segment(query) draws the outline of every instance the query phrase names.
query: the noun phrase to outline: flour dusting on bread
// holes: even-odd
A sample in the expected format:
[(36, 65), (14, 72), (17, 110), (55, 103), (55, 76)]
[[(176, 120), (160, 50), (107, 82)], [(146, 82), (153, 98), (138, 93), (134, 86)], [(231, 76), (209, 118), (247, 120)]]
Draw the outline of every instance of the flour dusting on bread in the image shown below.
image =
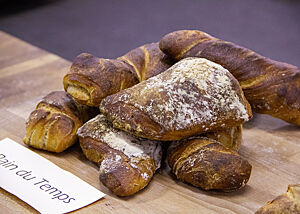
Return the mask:
[[(245, 106), (246, 104), (244, 100), (243, 93), (238, 86), (238, 83), (230, 73), (230, 72), (221, 66), (204, 58), (187, 58), (180, 61), (163, 73), (128, 89), (123, 94), (122, 91), (116, 102), (122, 102), (126, 104), (133, 105), (146, 114), (154, 121), (163, 127), (168, 130), (173, 129), (178, 130), (190, 127), (196, 124), (207, 123), (211, 124), (212, 126), (221, 120), (230, 118), (247, 121), (250, 117)], [(204, 130), (208, 130), (208, 127), (203, 126)], [(143, 83), (143, 87), (138, 86)], [(147, 97), (147, 99), (142, 98)]]
[(138, 159), (143, 158), (145, 159), (148, 158), (154, 159), (157, 168), (161, 167), (160, 166), (161, 155), (161, 146), (159, 142), (155, 141), (149, 141), (151, 140), (137, 138), (126, 133), (120, 130), (115, 129), (106, 119), (103, 115), (99, 115), (86, 123), (78, 130), (77, 135), (83, 138), (86, 137), (90, 137), (94, 139), (102, 142), (114, 149), (120, 151), (130, 158), (131, 161), (134, 162)]

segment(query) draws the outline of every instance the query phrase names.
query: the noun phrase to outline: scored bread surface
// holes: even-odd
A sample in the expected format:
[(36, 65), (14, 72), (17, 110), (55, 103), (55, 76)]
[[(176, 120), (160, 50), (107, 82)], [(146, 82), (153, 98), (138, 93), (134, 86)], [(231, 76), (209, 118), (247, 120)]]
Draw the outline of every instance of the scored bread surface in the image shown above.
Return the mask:
[(226, 148), (216, 141), (208, 138), (199, 137), (201, 138), (196, 138), (172, 142), (168, 150), (168, 163), (176, 177), (180, 180), (201, 188), (207, 190), (216, 189), (214, 190), (233, 191), (243, 187), (248, 182), (252, 168), (250, 164), (245, 160), (235, 151)]
[(28, 119), (26, 121), (26, 134), (23, 140), (25, 144), (26, 144), (35, 148), (41, 149), (53, 152), (61, 152), (63, 151), (75, 143), (77, 139), (76, 134), (77, 129), (82, 125), (82, 118), (84, 114), (78, 107), (75, 102), (70, 95), (63, 91), (54, 91), (42, 98), (42, 99), (37, 105), (35, 110), (31, 112)]

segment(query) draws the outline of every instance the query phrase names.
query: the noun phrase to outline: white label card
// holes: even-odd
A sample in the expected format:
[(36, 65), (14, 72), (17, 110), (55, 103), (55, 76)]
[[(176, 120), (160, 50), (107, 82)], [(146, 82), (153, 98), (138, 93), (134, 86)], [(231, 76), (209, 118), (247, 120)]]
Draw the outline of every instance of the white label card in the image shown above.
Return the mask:
[(43, 157), (21, 145), (10, 139), (7, 138), (0, 141), (0, 187), (13, 194), (30, 205), (38, 211), (42, 213), (65, 213), (73, 211), (92, 203), (93, 203), (106, 195), (90, 185), (69, 172), (62, 169)]

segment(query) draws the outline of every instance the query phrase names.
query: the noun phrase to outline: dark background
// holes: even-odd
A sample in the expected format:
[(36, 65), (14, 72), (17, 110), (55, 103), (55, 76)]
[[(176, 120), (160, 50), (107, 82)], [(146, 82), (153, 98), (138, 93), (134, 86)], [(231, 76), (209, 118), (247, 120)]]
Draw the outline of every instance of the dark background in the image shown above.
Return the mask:
[(81, 52), (88, 52), (103, 58), (115, 58), (140, 45), (158, 40), (165, 34), (175, 30), (184, 29), (199, 29), (219, 38), (230, 41), (249, 48), (261, 54), (277, 60), (283, 61), (300, 66), (300, 1), (296, 0), (193, 0), (161, 0), (157, 1), (131, 0), (38, 0), (0, 0), (0, 29), (32, 44), (71, 60)]

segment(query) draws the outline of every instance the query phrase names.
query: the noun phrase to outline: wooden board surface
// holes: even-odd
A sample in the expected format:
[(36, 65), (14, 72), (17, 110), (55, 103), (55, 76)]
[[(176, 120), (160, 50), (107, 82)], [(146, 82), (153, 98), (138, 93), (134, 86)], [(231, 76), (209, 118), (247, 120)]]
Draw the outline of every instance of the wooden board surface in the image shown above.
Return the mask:
[[(31, 149), (64, 169), (69, 171), (106, 194), (105, 198), (75, 212), (78, 213), (187, 213), (252, 213), (269, 200), (286, 191), (288, 184), (300, 183), (300, 128), (271, 117), (264, 115), (256, 115), (251, 121), (244, 125), (243, 142), (239, 153), (253, 165), (251, 178), (246, 187), (234, 193), (222, 193), (210, 191), (204, 191), (175, 180), (167, 165), (163, 163), (162, 167), (156, 174), (148, 187), (132, 197), (120, 198), (113, 195), (101, 184), (98, 178), (98, 170), (96, 166), (85, 159), (77, 144), (61, 154), (57, 154)], [(62, 90), (62, 78), (64, 74), (68, 70), (71, 63), (55, 55), (51, 54), (0, 31), (0, 139), (8, 137), (23, 145), (22, 140), (25, 133), (25, 121), (39, 100), (50, 91), (57, 90)], [(11, 194), (0, 188), (0, 213), (36, 213), (34, 209)]]

